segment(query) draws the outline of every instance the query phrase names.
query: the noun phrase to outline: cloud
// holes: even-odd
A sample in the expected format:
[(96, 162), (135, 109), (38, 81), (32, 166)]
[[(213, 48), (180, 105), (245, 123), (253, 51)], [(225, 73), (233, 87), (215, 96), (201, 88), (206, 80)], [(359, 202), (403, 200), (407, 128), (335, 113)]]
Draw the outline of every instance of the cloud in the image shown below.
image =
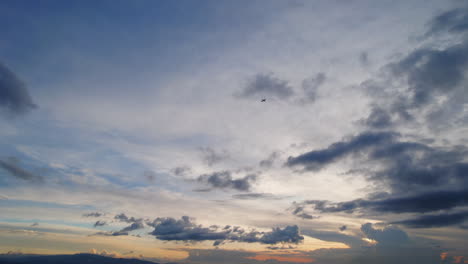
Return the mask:
[(148, 182), (154, 182), (157, 176), (155, 172), (154, 171), (146, 170), (143, 173), (143, 175)]
[(28, 112), (33, 109), (37, 108), (37, 105), (33, 101), (28, 91), (26, 86), (23, 81), (22, 81), (7, 67), (4, 64), (0, 63), (0, 110), (3, 110), (7, 115), (14, 116), (24, 114)]
[(297, 217), (304, 219), (314, 219), (319, 217), (315, 217), (305, 212), (304, 211), (304, 207), (302, 206), (298, 206), (293, 210), (292, 214)]
[(415, 228), (429, 228), (442, 227), (456, 225), (461, 224), (467, 220), (468, 220), (468, 212), (464, 211), (465, 212), (448, 213), (444, 213), (432, 215), (423, 215), (419, 217), (411, 219), (393, 222), (393, 224), (400, 224), (408, 227)]
[(395, 77), (403, 78), (407, 81), (408, 87), (408, 91), (411, 95), (411, 101), (403, 101), (406, 107), (410, 108), (415, 107), (419, 107), (432, 102), (436, 95), (446, 94), (454, 91), (464, 80), (464, 73), (468, 64), (468, 43), (459, 44), (451, 46), (443, 50), (431, 49), (429, 48), (416, 50), (400, 61), (394, 64), (390, 65), (391, 70)]
[(103, 213), (95, 212), (90, 212), (92, 213), (87, 213), (83, 214), (83, 217), (100, 217), (104, 215)]
[[(390, 197), (383, 199), (370, 200), (358, 199), (350, 201), (334, 203), (323, 200), (307, 200), (300, 203), (294, 203), (295, 209), (294, 213), (299, 214), (306, 206), (311, 205), (313, 210), (322, 213), (337, 213), (341, 212), (350, 213), (358, 212), (365, 215), (373, 215), (377, 214), (382, 215), (393, 213), (399, 214), (404, 213), (424, 214), (407, 220), (390, 221), (391, 224), (397, 224), (412, 228), (429, 228), (462, 225), (468, 220), (468, 212), (462, 211), (463, 212), (451, 211), (460, 208), (465, 208), (468, 204), (468, 190), (458, 190), (436, 191), (423, 193), (410, 196), (396, 197)], [(444, 209), (444, 213), (426, 215), (425, 213), (442, 211)]]
[(349, 140), (335, 143), (324, 149), (313, 151), (294, 157), (289, 157), (286, 163), (286, 165), (291, 167), (301, 165), (307, 170), (319, 170), (324, 166), (348, 155), (356, 153), (392, 140), (395, 138), (396, 134), (387, 132), (366, 132), (354, 137)]
[(0, 158), (0, 168), (2, 168), (10, 174), (10, 175), (23, 180), (34, 182), (41, 182), (44, 180), (41, 176), (24, 169), (17, 163), (19, 163), (17, 159), (15, 158), (9, 158), (4, 160)]
[[(361, 85), (374, 100), (372, 104), (380, 107), (371, 106), (372, 110), (368, 118), (361, 122), (372, 128), (381, 128), (396, 124), (412, 124), (417, 120), (426, 120), (420, 125), (426, 125), (432, 129), (446, 129), (459, 122), (466, 122), (467, 118), (463, 105), (468, 98), (466, 91), (468, 63), (468, 29), (467, 25), (468, 15), (468, 8), (458, 8), (444, 12), (430, 21), (424, 38), (435, 37), (429, 40), (429, 44), (423, 45), (413, 50), (401, 59), (389, 63), (382, 68), (383, 77), (365, 81)], [(440, 35), (449, 40), (440, 41)]]
[(305, 238), (299, 234), (299, 231), (298, 226), (294, 225), (292, 226), (286, 226), (286, 227), (282, 229), (278, 227), (273, 229), (271, 232), (268, 232), (264, 233), (260, 240), (261, 243), (270, 244), (275, 244), (280, 242), (289, 243), (294, 243), (296, 244), (301, 242), (301, 241)]
[(253, 182), (255, 182), (258, 176), (254, 174), (250, 174), (238, 179), (233, 179), (230, 171), (220, 171), (220, 172), (216, 172), (209, 174), (204, 174), (199, 176), (197, 180), (200, 182), (210, 185), (213, 188), (232, 189), (240, 191), (250, 191)]
[(369, 60), (369, 56), (368, 52), (361, 52), (359, 55), (359, 61), (361, 65), (361, 66), (365, 67), (369, 66), (370, 62)]
[(402, 245), (395, 244), (383, 246), (377, 243), (375, 246), (371, 246), (353, 247), (349, 249), (321, 249), (310, 252), (311, 257), (317, 260), (316, 263), (323, 264), (373, 264), (377, 263), (386, 264), (392, 264), (396, 263), (407, 264), (419, 263), (432, 264), (440, 264), (440, 254), (441, 250), (425, 245), (408, 243), (400, 244)]
[(234, 96), (244, 98), (267, 98), (272, 97), (278, 99), (287, 99), (294, 95), (294, 91), (289, 85), (288, 81), (282, 80), (270, 73), (268, 74), (258, 74), (253, 77), (248, 83), (244, 89), (239, 93)]
[(365, 234), (367, 238), (377, 241), (379, 246), (390, 245), (400, 245), (409, 241), (408, 235), (402, 230), (396, 227), (388, 226), (382, 229), (375, 229), (371, 223), (366, 223), (361, 226), (361, 231)]
[[(95, 249), (91, 249), (89, 253), (93, 254), (107, 257), (118, 258), (122, 257), (122, 255), (116, 252), (111, 252), (106, 250), (102, 250), (100, 253), (99, 251)], [(127, 260), (130, 261), (134, 261), (132, 260)]]
[(463, 146), (448, 147), (432, 147), (423, 143), (397, 140), (400, 136), (391, 132), (364, 132), (349, 139), (334, 143), (323, 149), (311, 151), (295, 157), (289, 157), (285, 165), (293, 167), (301, 166), (306, 170), (316, 171), (332, 163), (337, 162), (346, 157), (350, 156), (357, 161), (355, 170), (368, 171), (366, 177), (373, 182), (386, 185), (395, 193), (405, 193), (411, 191), (421, 192), (434, 187), (449, 189), (456, 189), (467, 184), (468, 163), (464, 162), (468, 152)]
[(145, 226), (142, 219), (140, 219), (140, 220), (133, 223), (129, 226), (126, 227), (119, 231), (120, 232), (128, 232), (133, 231), (135, 230), (144, 228)]
[(424, 213), (442, 210), (446, 210), (468, 205), (468, 190), (456, 190), (452, 191), (438, 191), (428, 192), (410, 196), (392, 197), (381, 199), (372, 200), (358, 199), (350, 201), (334, 203), (323, 200), (308, 200), (301, 202), (303, 203), (296, 204), (297, 208), (302, 208), (306, 205), (312, 205), (314, 210), (324, 213), (329, 213), (344, 212), (351, 213), (357, 210), (364, 210), (381, 213)]
[(141, 229), (145, 227), (144, 222), (142, 218), (129, 217), (123, 213), (122, 213), (115, 216), (114, 219), (121, 222), (130, 223), (130, 225), (122, 229), (117, 233), (127, 233), (134, 230)]
[(468, 30), (468, 10), (465, 8), (458, 8), (456, 9), (452, 9), (444, 12), (433, 18), (428, 24), (429, 28), (425, 34), (426, 38), (427, 37), (447, 32), (450, 33), (462, 33)]
[[(94, 235), (109, 236), (124, 236), (129, 235), (129, 232), (136, 230), (141, 229), (145, 227), (145, 223), (143, 219), (141, 218), (129, 217), (123, 213), (115, 215), (114, 219), (120, 222), (130, 223), (130, 225), (125, 227), (118, 231), (100, 232), (95, 233)], [(98, 220), (94, 225), (94, 227), (101, 226), (103, 226), (107, 224), (107, 222)]]
[(372, 106), (371, 107), (371, 111), (368, 117), (364, 119), (361, 120), (361, 123), (369, 127), (379, 129), (384, 129), (388, 128), (392, 126), (392, 116), (384, 109), (378, 106), (374, 105)]
[(278, 152), (272, 152), (265, 160), (261, 160), (259, 163), (259, 166), (263, 168), (271, 168), (274, 164), (274, 162), (278, 159), (279, 155)]
[(219, 232), (212, 228), (207, 228), (199, 226), (192, 222), (188, 216), (184, 216), (179, 220), (172, 218), (158, 218), (148, 225), (155, 227), (154, 229), (150, 234), (161, 240), (174, 240), (193, 241), (216, 240), (225, 240), (230, 232), (228, 231), (221, 231)]
[(107, 223), (108, 222), (99, 220), (95, 222), (94, 227), (103, 226), (107, 224)]
[(337, 242), (345, 244), (352, 248), (358, 248), (362, 247), (365, 243), (364, 242), (360, 237), (348, 235), (339, 232), (325, 231), (320, 231), (308, 229), (304, 229), (303, 231), (302, 229), (302, 234), (318, 239), (325, 241), (333, 242)]
[(280, 200), (285, 198), (286, 197), (278, 196), (273, 194), (267, 193), (247, 193), (243, 194), (238, 194), (232, 195), (232, 198), (242, 200), (254, 200), (258, 199), (271, 200)]
[(171, 170), (172, 173), (174, 173), (174, 175), (179, 176), (185, 176), (189, 173), (191, 172), (191, 168), (187, 166), (178, 166), (180, 167), (176, 167)]
[(95, 236), (125, 236), (129, 235), (128, 232), (114, 231), (111, 231), (107, 232), (99, 232), (92, 234)]
[(202, 154), (203, 161), (209, 166), (213, 166), (213, 165), (229, 158), (229, 156), (230, 156), (228, 152), (224, 150), (225, 151), (218, 152), (213, 149), (209, 147), (201, 147), (200, 150)]
[(141, 221), (143, 219), (138, 219), (134, 217), (128, 217), (126, 214), (122, 213), (114, 216), (114, 219), (120, 221), (120, 222), (133, 223)]
[(296, 216), (303, 219), (309, 219), (309, 220), (318, 218), (318, 217), (310, 215), (310, 214), (304, 212), (302, 213), (294, 215)]
[(312, 77), (303, 80), (302, 83), (303, 98), (301, 100), (302, 103), (309, 103), (314, 102), (317, 98), (317, 92), (319, 88), (323, 85), (327, 78), (325, 74), (321, 72), (319, 73), (318, 73)]
[(289, 243), (296, 244), (302, 242), (304, 238), (299, 234), (299, 230), (297, 226), (287, 226), (283, 228), (274, 228), (269, 232), (250, 231), (248, 232), (241, 228), (228, 226), (221, 228), (217, 226), (204, 227), (193, 222), (191, 218), (187, 216), (184, 216), (179, 220), (172, 218), (156, 218), (153, 222), (147, 223), (150, 226), (154, 227), (154, 229), (150, 234), (155, 236), (157, 239), (171, 241), (190, 241), (194, 242), (201, 241), (214, 241), (215, 246), (225, 242), (234, 242), (259, 243), (266, 244)]
[(271, 261), (283, 262), (292, 263), (311, 263), (315, 262), (315, 259), (309, 257), (297, 256), (290, 256), (278, 255), (280, 256), (272, 255), (256, 255), (251, 257), (247, 257), (247, 259), (250, 259), (265, 262), (267, 263)]

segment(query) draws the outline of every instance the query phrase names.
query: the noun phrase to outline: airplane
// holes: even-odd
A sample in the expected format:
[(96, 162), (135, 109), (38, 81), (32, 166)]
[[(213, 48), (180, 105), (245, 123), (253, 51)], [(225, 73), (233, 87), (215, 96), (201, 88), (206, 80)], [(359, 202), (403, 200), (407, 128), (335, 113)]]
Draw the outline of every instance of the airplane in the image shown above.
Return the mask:
[(265, 99), (261, 99), (261, 102), (266, 102), (266, 99), (264, 98)]

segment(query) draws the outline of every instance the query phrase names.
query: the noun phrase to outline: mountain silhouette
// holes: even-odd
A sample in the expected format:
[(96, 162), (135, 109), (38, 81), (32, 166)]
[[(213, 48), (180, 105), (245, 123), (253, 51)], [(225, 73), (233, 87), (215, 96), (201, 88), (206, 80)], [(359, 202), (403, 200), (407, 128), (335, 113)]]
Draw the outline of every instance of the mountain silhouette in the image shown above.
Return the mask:
[(0, 255), (0, 264), (155, 264), (155, 262), (151, 262), (137, 259), (115, 258), (103, 256), (93, 254), (79, 253), (81, 254), (67, 255), (26, 255), (20, 254), (12, 255), (8, 254)]

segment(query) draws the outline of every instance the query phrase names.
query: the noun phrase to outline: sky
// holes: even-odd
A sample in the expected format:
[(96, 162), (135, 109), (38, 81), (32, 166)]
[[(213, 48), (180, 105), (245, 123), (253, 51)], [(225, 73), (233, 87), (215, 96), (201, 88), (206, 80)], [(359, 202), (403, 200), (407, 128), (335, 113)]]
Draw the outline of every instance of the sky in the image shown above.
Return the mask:
[(209, 264), (220, 263), (258, 264), (263, 263), (468, 263), (468, 56), (468, 5), (466, 1), (278, 0), (156, 0), (104, 0), (58, 1), (9, 0), (0, 2), (0, 174), (0, 253), (62, 254), (87, 253), (143, 259), (163, 263)]

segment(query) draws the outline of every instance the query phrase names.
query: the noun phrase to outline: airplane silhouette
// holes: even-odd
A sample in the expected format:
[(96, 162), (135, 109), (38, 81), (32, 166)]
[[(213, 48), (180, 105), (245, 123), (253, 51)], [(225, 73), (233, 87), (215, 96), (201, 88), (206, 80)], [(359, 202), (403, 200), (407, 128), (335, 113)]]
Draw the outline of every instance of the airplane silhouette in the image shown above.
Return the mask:
[(266, 99), (261, 99), (261, 102), (266, 102)]

